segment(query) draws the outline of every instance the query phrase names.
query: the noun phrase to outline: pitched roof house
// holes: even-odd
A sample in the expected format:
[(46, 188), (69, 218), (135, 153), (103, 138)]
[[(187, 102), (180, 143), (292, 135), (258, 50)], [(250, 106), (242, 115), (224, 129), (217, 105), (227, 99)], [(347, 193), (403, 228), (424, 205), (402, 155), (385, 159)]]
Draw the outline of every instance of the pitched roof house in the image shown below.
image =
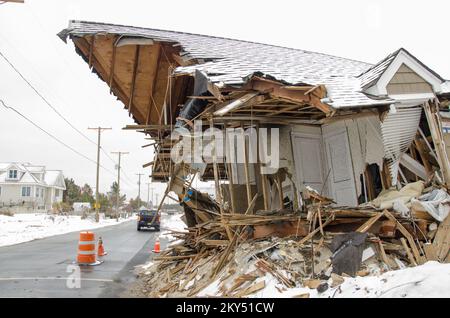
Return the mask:
[(63, 191), (66, 190), (63, 173), (59, 170), (47, 170), (45, 166), (38, 166), (27, 163), (10, 163), (0, 163), (0, 206), (18, 206), (34, 210), (51, 210), (53, 203), (62, 201)]
[[(258, 153), (256, 162), (249, 162), (245, 147), (235, 147), (234, 152), (244, 153), (245, 163), (237, 163), (224, 156), (200, 169), (196, 162), (188, 163), (200, 170), (203, 180), (215, 180), (216, 200), (234, 212), (245, 213), (256, 193), (263, 193), (256, 199), (255, 210), (283, 209), (288, 206), (298, 209), (302, 206), (301, 194), (310, 186), (335, 200), (340, 205), (353, 206), (374, 198), (381, 190), (394, 186), (401, 187), (411, 181), (419, 179), (426, 180), (439, 169), (439, 179), (450, 182), (450, 167), (441, 136), (439, 110), (445, 111), (450, 95), (450, 83), (406, 50), (401, 48), (375, 64), (367, 63), (320, 53), (271, 45), (211, 36), (102, 23), (79, 21), (70, 21), (69, 26), (57, 35), (65, 41), (69, 38), (74, 42), (76, 51), (119, 99), (137, 124), (127, 127), (144, 133), (155, 139), (155, 160), (143, 166), (152, 166), (151, 178), (155, 181), (170, 181), (169, 188), (174, 185), (174, 165), (170, 158), (170, 152), (174, 143), (169, 137), (176, 127), (194, 128), (193, 119), (201, 120), (205, 127), (246, 129), (279, 128), (279, 147), (277, 151), (281, 169), (269, 170)], [(188, 187), (181, 187), (177, 193), (182, 203)], [(435, 158), (432, 165), (428, 164), (430, 156)]]

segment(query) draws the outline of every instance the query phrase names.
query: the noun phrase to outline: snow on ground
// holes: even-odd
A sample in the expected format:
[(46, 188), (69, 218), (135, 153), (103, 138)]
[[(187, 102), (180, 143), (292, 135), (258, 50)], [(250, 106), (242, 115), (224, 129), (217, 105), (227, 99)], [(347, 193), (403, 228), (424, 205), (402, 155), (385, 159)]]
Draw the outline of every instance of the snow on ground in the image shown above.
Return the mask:
[(16, 214), (13, 216), (0, 215), (0, 246), (12, 245), (46, 237), (77, 231), (89, 230), (117, 224), (133, 219), (135, 215), (127, 219), (120, 218), (118, 222), (114, 219), (107, 219), (101, 218), (98, 224), (92, 219), (87, 218), (82, 220), (80, 216), (68, 216), (50, 215), (43, 213), (28, 213), (26, 214)]
[[(316, 290), (303, 287), (292, 288), (281, 292), (275, 287), (282, 288), (270, 274), (258, 280), (265, 279), (266, 288), (252, 295), (252, 297), (297, 297), (303, 294), (309, 294), (309, 297), (334, 298), (411, 298), (419, 297), (422, 298), (427, 297), (432, 298), (441, 297), (450, 298), (450, 264), (442, 264), (430, 261), (420, 266), (407, 268), (402, 270), (390, 271), (384, 273), (378, 276), (372, 276), (349, 278), (345, 278), (343, 283), (339, 286), (333, 288), (329, 288), (324, 292), (319, 294)], [(331, 278), (328, 283), (331, 284)]]
[(183, 220), (180, 218), (182, 218), (184, 214), (182, 213), (178, 213), (170, 214), (162, 212), (161, 217), (161, 230), (164, 230), (163, 231), (160, 236), (166, 238), (170, 241), (172, 241), (176, 239), (172, 234), (171, 236), (171, 231), (176, 231), (183, 232), (187, 231), (187, 227)]
[[(254, 281), (255, 284), (263, 280), (265, 281), (265, 289), (248, 296), (256, 298), (289, 298), (293, 297), (326, 298), (427, 298), (450, 298), (450, 264), (441, 264), (437, 262), (430, 261), (420, 266), (407, 268), (401, 270), (389, 271), (377, 276), (372, 276), (349, 278), (344, 278), (344, 282), (340, 285), (335, 287), (330, 287), (321, 294), (317, 290), (301, 286), (288, 289), (278, 282), (274, 277), (269, 274), (261, 277)], [(198, 296), (203, 297), (208, 296), (212, 297), (221, 295), (219, 294), (220, 277), (211, 284), (201, 291)], [(331, 286), (331, 279), (326, 283)]]

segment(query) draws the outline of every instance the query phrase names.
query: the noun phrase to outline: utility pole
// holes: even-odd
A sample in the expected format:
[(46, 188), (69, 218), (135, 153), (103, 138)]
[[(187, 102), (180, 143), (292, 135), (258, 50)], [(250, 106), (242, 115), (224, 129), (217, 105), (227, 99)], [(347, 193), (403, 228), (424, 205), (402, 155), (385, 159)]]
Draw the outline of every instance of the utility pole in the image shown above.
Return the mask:
[(97, 161), (96, 182), (96, 195), (95, 200), (96, 198), (95, 207), (96, 213), (95, 218), (96, 222), (99, 222), (99, 208), (100, 210), (99, 201), (99, 178), (100, 162), (101, 136), (101, 132), (105, 130), (112, 130), (112, 128), (96, 127), (98, 128), (87, 128), (90, 130), (97, 130), (98, 135), (97, 148)]
[(140, 202), (141, 199), (141, 176), (145, 174), (142, 173), (138, 173), (135, 175), (137, 175), (139, 179), (138, 180), (138, 198)]
[(120, 195), (120, 180), (121, 162), (121, 158), (122, 154), (129, 154), (129, 152), (123, 152), (120, 151), (116, 152), (110, 152), (113, 154), (118, 154), (118, 168), (117, 166), (118, 172), (117, 188), (116, 203), (116, 209), (117, 221), (119, 217), (119, 213)]
[[(153, 208), (154, 203), (153, 200), (153, 187), (151, 187), (149, 186), (153, 183), (148, 182), (147, 184), (148, 186), (147, 199), (147, 203), (149, 207), (149, 208)], [(152, 206), (150, 206), (150, 189), (151, 191), (151, 198)]]

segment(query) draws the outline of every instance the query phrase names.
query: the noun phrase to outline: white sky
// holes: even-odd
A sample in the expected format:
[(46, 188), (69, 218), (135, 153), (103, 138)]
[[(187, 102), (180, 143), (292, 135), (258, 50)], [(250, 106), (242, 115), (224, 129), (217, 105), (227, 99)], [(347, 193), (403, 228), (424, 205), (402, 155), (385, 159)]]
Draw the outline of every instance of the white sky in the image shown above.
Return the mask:
[[(102, 134), (102, 145), (106, 151), (129, 151), (130, 155), (123, 156), (123, 166), (126, 175), (122, 180), (122, 189), (130, 198), (137, 195), (137, 172), (150, 173), (149, 168), (143, 169), (142, 164), (152, 160), (151, 148), (140, 148), (147, 142), (141, 134), (120, 129), (127, 124), (133, 123), (123, 105), (110, 95), (107, 85), (90, 72), (87, 65), (74, 51), (72, 42), (65, 44), (55, 35), (73, 19), (124, 24), (228, 37), (310, 50), (375, 63), (400, 47), (404, 47), (443, 77), (450, 79), (449, 53), (446, 34), (450, 29), (449, 17), (450, 2), (441, 0), (377, 1), (346, 0), (340, 1), (229, 0), (224, 2), (184, 0), (160, 1), (136, 0), (25, 0), (25, 4), (0, 4), (0, 49), (66, 118), (95, 141), (95, 132), (86, 130), (88, 126), (104, 126), (114, 128)], [(79, 185), (86, 182), (95, 187), (95, 164), (74, 154), (8, 110), (0, 107), (0, 162), (15, 161), (46, 165), (50, 169), (62, 169), (67, 177), (73, 177)], [(96, 147), (69, 127), (0, 59), (0, 98), (67, 143), (92, 159), (96, 159)], [(116, 177), (101, 169), (100, 191), (106, 192)], [(114, 164), (102, 154), (102, 164), (115, 173)], [(141, 198), (146, 199), (148, 178), (142, 178)], [(165, 187), (154, 183), (155, 191), (161, 195)]]

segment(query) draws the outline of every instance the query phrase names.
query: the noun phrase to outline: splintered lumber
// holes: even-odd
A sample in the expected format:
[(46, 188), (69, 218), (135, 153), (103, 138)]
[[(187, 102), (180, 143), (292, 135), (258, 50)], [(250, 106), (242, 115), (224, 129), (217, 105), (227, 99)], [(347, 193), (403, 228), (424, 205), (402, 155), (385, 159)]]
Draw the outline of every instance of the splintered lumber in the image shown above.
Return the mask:
[(213, 113), (214, 116), (223, 116), (228, 113), (242, 106), (250, 101), (255, 97), (259, 95), (259, 92), (251, 92), (231, 102), (229, 102), (225, 105)]
[(368, 231), (384, 214), (384, 211), (383, 213), (379, 213), (371, 218), (365, 223), (359, 227), (356, 231), (357, 232), (364, 233)]
[(265, 288), (265, 281), (263, 280), (259, 282), (246, 289), (235, 294), (234, 297), (243, 297), (257, 292)]
[(440, 121), (440, 117), (438, 113), (438, 107), (436, 100), (432, 102), (425, 102), (423, 106), (424, 111), (426, 115), (427, 120), (430, 130), (440, 168), (441, 172), (443, 176), (445, 185), (450, 186), (450, 161), (448, 160), (448, 156), (446, 152), (444, 140), (442, 133), (442, 125)]
[(378, 240), (378, 246), (380, 251), (381, 257), (383, 261), (388, 267), (390, 269), (392, 269), (392, 265), (387, 257), (383, 244), (381, 240)]
[(401, 237), (403, 238), (400, 238), (402, 244), (410, 262), (412, 264), (415, 266), (417, 266), (417, 264), (406, 242), (405, 238)]
[(406, 229), (391, 213), (386, 210), (383, 213), (386, 217), (395, 222), (396, 222), (398, 230), (405, 236), (409, 243), (411, 247), (411, 249), (413, 253), (417, 264), (423, 264), (424, 262), (423, 258), (420, 255), (419, 251), (415, 242), (412, 236)]
[(275, 265), (263, 259), (259, 259), (255, 266), (262, 271), (265, 272), (269, 273), (274, 277), (281, 283), (285, 285), (286, 287), (291, 288), (295, 287), (295, 282), (291, 280), (282, 274), (276, 269)]
[(434, 239), (433, 244), (434, 249), (436, 253), (436, 256), (439, 261), (444, 262), (447, 257), (449, 253), (450, 247), (450, 213), (446, 218), (439, 226)]
[[(311, 232), (306, 236), (298, 242), (298, 245), (302, 245), (306, 242), (308, 241), (316, 234), (320, 231), (320, 228), (317, 228)], [(323, 227), (327, 226), (330, 223), (334, 220), (334, 214), (333, 214), (323, 223)]]
[(170, 125), (166, 125), (163, 124), (159, 125), (128, 125), (122, 128), (124, 130), (168, 130), (174, 128)]
[(228, 240), (203, 240), (201, 241), (204, 245), (209, 246), (226, 246), (230, 243), (229, 242)]
[(439, 261), (436, 251), (436, 249), (434, 245), (430, 243), (423, 245), (423, 249), (425, 253), (426, 259), (429, 261)]

